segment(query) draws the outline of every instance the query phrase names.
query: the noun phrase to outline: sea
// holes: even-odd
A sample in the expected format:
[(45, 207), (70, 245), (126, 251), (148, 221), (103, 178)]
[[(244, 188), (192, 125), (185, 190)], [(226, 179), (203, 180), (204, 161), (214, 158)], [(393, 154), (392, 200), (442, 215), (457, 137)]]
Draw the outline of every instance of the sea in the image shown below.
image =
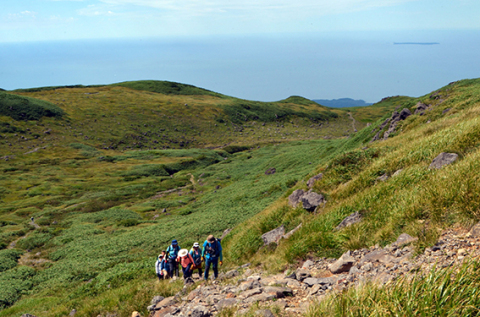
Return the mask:
[(108, 84), (136, 80), (165, 80), (189, 84), (224, 94), (249, 100), (274, 101), (297, 95), (312, 99), (328, 99), (351, 98), (374, 102), (388, 96), (405, 95), (416, 97), (427, 94), (456, 80), (480, 77), (480, 31), (470, 30), (442, 30), (428, 31), (407, 30), (403, 31), (375, 31), (274, 34), (231, 36), (177, 37), (123, 39), (100, 39), (61, 41), (0, 43), (0, 88), (8, 90), (48, 86)]

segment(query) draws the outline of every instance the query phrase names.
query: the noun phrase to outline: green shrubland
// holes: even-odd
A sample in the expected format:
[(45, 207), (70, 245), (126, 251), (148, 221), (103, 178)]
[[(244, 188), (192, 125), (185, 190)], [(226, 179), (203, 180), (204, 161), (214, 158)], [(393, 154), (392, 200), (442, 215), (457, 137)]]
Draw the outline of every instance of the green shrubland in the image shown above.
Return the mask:
[[(153, 295), (173, 295), (181, 289), (181, 284), (155, 283), (153, 267), (156, 257), (174, 238), (180, 240), (180, 246), (188, 248), (196, 241), (201, 242), (210, 234), (220, 235), (226, 229), (234, 229), (223, 241), (226, 266), (250, 262), (272, 271), (284, 270), (310, 255), (337, 256), (347, 250), (390, 243), (403, 231), (418, 237), (417, 251), (434, 243), (440, 229), (458, 224), (467, 226), (479, 220), (480, 182), (478, 178), (480, 135), (480, 80), (459, 81), (420, 98), (390, 97), (371, 107), (342, 110), (327, 109), (300, 97), (293, 97), (274, 103), (249, 102), (210, 92), (188, 85), (145, 81), (93, 87), (57, 87), (9, 92), (53, 103), (66, 115), (18, 121), (8, 116), (0, 116), (2, 159), (0, 181), (0, 257), (1, 261), (0, 316), (47, 312), (53, 316), (63, 316), (75, 308), (79, 317), (115, 312), (123, 316), (136, 309), (146, 314), (145, 308)], [(312, 188), (326, 197), (327, 203), (315, 214), (288, 206), (286, 197), (296, 189), (307, 189), (306, 180), (321, 172), (324, 176)], [(413, 112), (418, 101), (430, 105), (424, 115), (413, 115), (398, 124), (396, 134), (387, 140), (370, 143), (379, 126), (397, 109), (409, 108)], [(353, 307), (356, 300), (372, 296), (381, 302), (380, 291), (370, 287), (329, 302), (341, 316), (343, 307)], [(282, 225), (289, 231), (302, 223), (302, 228), (277, 246), (262, 247), (261, 234)], [(458, 161), (439, 170), (428, 169), (430, 161), (441, 152), (459, 153)], [(363, 222), (337, 232), (333, 230), (344, 217), (358, 210), (366, 217)], [(415, 297), (434, 292), (418, 283), (397, 285), (421, 289)], [(354, 134), (347, 110), (356, 118), (359, 131)], [(360, 310), (375, 312), (376, 307), (366, 305)], [(42, 259), (38, 265), (30, 264), (31, 259)], [(377, 179), (384, 175), (390, 177), (385, 182)], [(316, 312), (321, 313), (325, 307), (319, 305)], [(472, 273), (465, 269), (465, 277)]]

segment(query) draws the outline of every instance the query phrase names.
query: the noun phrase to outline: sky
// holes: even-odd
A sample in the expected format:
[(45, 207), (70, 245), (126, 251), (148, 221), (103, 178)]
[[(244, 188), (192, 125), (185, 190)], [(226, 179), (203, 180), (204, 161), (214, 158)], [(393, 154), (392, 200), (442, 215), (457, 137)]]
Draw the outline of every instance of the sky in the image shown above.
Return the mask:
[[(178, 81), (247, 99), (276, 100), (286, 97), (286, 93), (301, 95), (313, 99), (355, 98), (373, 102), (392, 93), (412, 95), (423, 93), (462, 78), (479, 77), (480, 69), (473, 55), (479, 56), (480, 45), (472, 46), (480, 37), (480, 0), (205, 0), (3, 0), (0, 15), (0, 87), (7, 89), (24, 88), (30, 85), (98, 84), (101, 79), (106, 84), (120, 80), (153, 79)], [(132, 57), (145, 49), (145, 42), (158, 44), (149, 50), (165, 52), (164, 66), (156, 66), (157, 73), (151, 74), (152, 67)], [(41, 68), (57, 66), (37, 58), (37, 52), (49, 50), (54, 59), (65, 61), (54, 73), (62, 74), (67, 69), (71, 70), (68, 76), (42, 76)], [(83, 55), (64, 48), (76, 41), (86, 43), (98, 55), (88, 52)], [(100, 61), (108, 52), (114, 59), (117, 51), (117, 67), (108, 63), (108, 69), (93, 61), (86, 62), (85, 57)], [(395, 42), (434, 42), (439, 44), (423, 47), (390, 47)], [(416, 67), (398, 68), (398, 52), (410, 58), (405, 63)], [(320, 79), (311, 68), (320, 64), (319, 72), (326, 70)], [(308, 56), (300, 49), (290, 49), (289, 44), (307, 48)], [(283, 50), (278, 57), (271, 59), (269, 52)], [(443, 70), (424, 67), (433, 61)], [(378, 75), (370, 78), (363, 76), (370, 69)], [(146, 58), (157, 64), (163, 60), (153, 60), (153, 54)], [(227, 44), (239, 48), (235, 52), (226, 47)], [(473, 49), (472, 56), (459, 51)], [(446, 62), (446, 58), (465, 62), (461, 63)], [(423, 73), (433, 71), (431, 79)], [(418, 78), (409, 84), (407, 78)], [(369, 43), (374, 52), (364, 46)], [(250, 70), (250, 76), (245, 75), (245, 70)], [(184, 47), (177, 56), (179, 46)], [(197, 55), (200, 43), (202, 51)], [(213, 64), (212, 55), (217, 57)], [(175, 71), (172, 62), (178, 66)]]

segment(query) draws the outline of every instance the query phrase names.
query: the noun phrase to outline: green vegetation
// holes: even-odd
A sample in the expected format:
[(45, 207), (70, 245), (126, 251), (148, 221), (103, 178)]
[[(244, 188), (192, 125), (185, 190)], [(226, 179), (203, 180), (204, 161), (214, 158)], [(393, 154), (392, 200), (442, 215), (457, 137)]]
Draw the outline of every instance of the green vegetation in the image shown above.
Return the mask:
[(61, 118), (64, 114), (63, 110), (51, 103), (32, 98), (19, 96), (7, 93), (0, 92), (0, 115), (4, 116), (8, 116), (16, 120), (38, 120), (43, 117), (54, 117)]
[[(416, 246), (419, 251), (435, 242), (439, 230), (456, 224), (468, 225), (480, 219), (480, 180), (477, 172), (480, 168), (480, 80), (459, 81), (420, 98), (391, 97), (371, 107), (348, 109), (361, 127), (370, 122), (371, 126), (353, 134), (352, 121), (344, 110), (327, 109), (300, 97), (293, 97), (274, 103), (251, 102), (208, 92), (189, 85), (144, 81), (105, 86), (27, 90), (13, 93), (54, 103), (64, 111), (64, 116), (16, 121), (8, 116), (0, 116), (0, 147), (2, 151), (0, 198), (0, 293), (1, 317), (48, 311), (51, 316), (64, 316), (75, 308), (79, 317), (115, 312), (125, 316), (135, 309), (146, 314), (145, 308), (154, 294), (175, 294), (183, 285), (154, 282), (153, 267), (156, 255), (176, 237), (184, 248), (212, 233), (218, 236), (226, 229), (234, 229), (223, 241), (226, 266), (251, 262), (272, 271), (282, 271), (309, 255), (337, 256), (347, 250), (391, 243), (402, 231), (418, 237)], [(312, 188), (326, 197), (328, 203), (315, 214), (288, 206), (287, 197), (296, 189), (307, 189), (306, 180), (321, 172), (324, 176)], [(374, 133), (395, 108), (408, 108), (413, 112), (418, 101), (430, 105), (424, 115), (413, 115), (398, 124), (396, 134), (388, 140), (370, 143)], [(277, 246), (262, 247), (261, 235), (283, 224), (288, 232), (301, 223), (303, 228)], [(372, 287), (332, 301), (341, 316), (343, 307), (353, 307), (357, 299), (367, 300), (367, 296), (386, 302)], [(430, 170), (427, 165), (441, 152), (456, 152), (460, 157), (458, 161), (439, 170)], [(343, 218), (356, 210), (366, 216), (363, 222), (337, 232), (333, 230)], [(434, 288), (428, 288), (419, 280), (412, 284), (418, 296), (433, 296)], [(448, 274), (453, 284), (460, 282), (449, 273), (440, 273), (434, 283), (446, 284)], [(376, 307), (366, 304), (358, 309), (364, 314), (375, 311)], [(392, 287), (391, 296), (397, 296), (402, 304), (406, 302)], [(465, 278), (473, 278), (470, 269), (464, 269)], [(378, 180), (383, 175), (390, 177), (385, 181)], [(274, 167), (275, 174), (264, 173)], [(326, 307), (318, 306), (319, 315)], [(445, 310), (452, 305), (445, 301)]]
[(390, 285), (382, 287), (372, 284), (368, 284), (358, 289), (353, 288), (338, 296), (331, 296), (326, 300), (310, 308), (306, 316), (413, 316), (478, 316), (478, 308), (480, 304), (480, 297), (478, 290), (480, 283), (480, 278), (477, 273), (480, 266), (477, 261), (464, 263), (460, 270), (456, 268), (440, 269), (434, 269), (426, 274), (419, 273), (411, 279), (404, 278)]

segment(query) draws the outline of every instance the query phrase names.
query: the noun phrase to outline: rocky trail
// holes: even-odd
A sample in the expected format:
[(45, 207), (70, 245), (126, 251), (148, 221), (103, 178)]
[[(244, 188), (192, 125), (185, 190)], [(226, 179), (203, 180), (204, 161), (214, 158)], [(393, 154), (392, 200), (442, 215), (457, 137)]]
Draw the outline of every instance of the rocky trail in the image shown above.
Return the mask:
[(174, 296), (166, 298), (155, 296), (148, 308), (151, 317), (170, 316), (181, 317), (199, 317), (214, 316), (223, 310), (229, 310), (237, 316), (249, 313), (259, 316), (294, 316), (306, 313), (311, 303), (320, 301), (333, 292), (340, 292), (346, 288), (355, 287), (369, 281), (384, 285), (403, 276), (413, 276), (417, 273), (459, 265), (468, 259), (478, 258), (480, 254), (480, 222), (470, 230), (459, 228), (444, 231), (435, 245), (428, 248), (422, 253), (415, 256), (413, 244), (417, 239), (404, 233), (398, 237), (397, 241), (383, 248), (378, 246), (346, 252), (339, 259), (329, 258), (313, 258), (306, 261), (295, 270), (274, 275), (270, 275), (248, 264), (220, 274), (217, 281), (204, 282), (198, 279), (194, 285), (185, 285), (183, 290)]

